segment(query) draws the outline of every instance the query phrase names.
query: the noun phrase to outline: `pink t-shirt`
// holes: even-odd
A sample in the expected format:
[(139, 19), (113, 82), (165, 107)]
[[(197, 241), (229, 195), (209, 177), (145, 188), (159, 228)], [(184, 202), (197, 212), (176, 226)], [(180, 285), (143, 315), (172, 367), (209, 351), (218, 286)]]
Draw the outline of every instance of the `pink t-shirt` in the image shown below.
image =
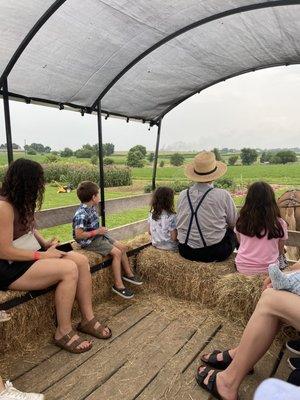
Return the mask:
[(268, 239), (266, 234), (263, 238), (251, 237), (247, 236), (236, 231), (240, 244), (235, 261), (237, 269), (239, 272), (245, 275), (253, 275), (267, 273), (268, 271), (268, 266), (276, 261), (279, 255), (279, 250), (278, 248), (279, 240), (287, 240), (288, 236), (286, 223), (283, 219), (279, 218), (281, 224), (283, 228), (284, 234), (283, 238)]

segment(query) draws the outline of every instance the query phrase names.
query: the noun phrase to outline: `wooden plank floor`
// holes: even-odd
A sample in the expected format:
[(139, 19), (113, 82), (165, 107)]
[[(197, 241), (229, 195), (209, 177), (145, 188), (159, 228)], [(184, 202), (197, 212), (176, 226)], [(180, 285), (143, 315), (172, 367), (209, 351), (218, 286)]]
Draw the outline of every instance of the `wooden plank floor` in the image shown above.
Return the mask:
[[(50, 344), (39, 350), (33, 357), (29, 355), (23, 358), (11, 369), (15, 386), (26, 391), (34, 390), (45, 394), (47, 400), (84, 400), (208, 400), (210, 396), (196, 385), (194, 377), (201, 353), (217, 348), (228, 348), (237, 344), (241, 331), (238, 327), (220, 320), (209, 311), (202, 309), (196, 304), (154, 295), (148, 296), (142, 294), (137, 296), (134, 302), (115, 303), (108, 317), (108, 323), (113, 331), (113, 337), (107, 341), (95, 340), (92, 350), (84, 354), (74, 355), (61, 350)], [(282, 347), (274, 345), (260, 363), (257, 364), (254, 375), (247, 377), (240, 391), (242, 400), (249, 400), (253, 398), (254, 390), (261, 381), (275, 373), (280, 376), (282, 367), (277, 360)]]

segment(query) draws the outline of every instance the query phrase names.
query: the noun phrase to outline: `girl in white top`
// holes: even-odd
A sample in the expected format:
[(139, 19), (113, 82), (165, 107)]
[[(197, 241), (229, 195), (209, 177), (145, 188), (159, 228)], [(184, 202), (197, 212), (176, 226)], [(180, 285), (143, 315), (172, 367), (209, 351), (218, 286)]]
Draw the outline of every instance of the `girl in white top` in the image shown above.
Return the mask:
[(152, 197), (150, 213), (148, 220), (148, 230), (151, 237), (152, 245), (157, 248), (164, 250), (168, 250), (177, 251), (177, 240), (176, 217), (174, 209), (174, 192), (171, 188), (165, 187), (160, 187), (155, 190)]

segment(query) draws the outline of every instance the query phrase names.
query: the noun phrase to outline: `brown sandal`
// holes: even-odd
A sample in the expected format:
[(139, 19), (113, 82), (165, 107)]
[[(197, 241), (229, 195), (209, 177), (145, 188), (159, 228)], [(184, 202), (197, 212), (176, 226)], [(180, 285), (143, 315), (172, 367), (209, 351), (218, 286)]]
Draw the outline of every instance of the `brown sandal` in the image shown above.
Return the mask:
[[(77, 327), (77, 330), (83, 333), (85, 333), (95, 337), (99, 339), (108, 339), (112, 336), (112, 332), (111, 329), (106, 326), (101, 324), (97, 319), (95, 316), (93, 319), (84, 324), (79, 323)], [(97, 322), (101, 325), (97, 328), (94, 328)], [(103, 331), (107, 328), (109, 329), (109, 333), (108, 334)]]
[(71, 353), (77, 353), (75, 354), (83, 353), (90, 350), (92, 347), (92, 342), (88, 347), (82, 348), (78, 348), (79, 345), (88, 340), (79, 337), (79, 338), (73, 341), (72, 343), (68, 344), (71, 339), (77, 334), (75, 331), (71, 330), (70, 332), (61, 338), (59, 339), (55, 339), (54, 337), (54, 344), (55, 344), (59, 347)]

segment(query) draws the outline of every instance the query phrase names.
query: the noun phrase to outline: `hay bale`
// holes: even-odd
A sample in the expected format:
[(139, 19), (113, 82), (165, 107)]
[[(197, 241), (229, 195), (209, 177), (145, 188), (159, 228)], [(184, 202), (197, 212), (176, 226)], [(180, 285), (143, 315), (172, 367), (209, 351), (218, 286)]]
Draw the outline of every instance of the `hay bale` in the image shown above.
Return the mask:
[(0, 310), (1, 308), (1, 304), (11, 300), (15, 298), (17, 298), (21, 297), (27, 293), (26, 291), (0, 291)]
[(131, 250), (139, 247), (152, 241), (151, 240), (149, 233), (145, 233), (136, 236), (132, 239), (125, 241), (120, 241), (123, 243), (127, 246), (128, 250)]
[(220, 277), (235, 270), (233, 256), (223, 262), (206, 263), (191, 261), (185, 259), (175, 252), (160, 250), (150, 246), (138, 254), (137, 259), (137, 268), (142, 277), (155, 285), (156, 289), (161, 293), (187, 300), (191, 300), (200, 303), (208, 305), (212, 305), (214, 299), (211, 294), (215, 283)]
[(237, 273), (232, 273), (223, 276), (218, 280), (216, 281), (212, 295), (214, 299), (214, 306), (219, 314), (233, 321), (239, 322), (244, 326), (248, 321), (254, 310), (261, 295), (262, 287), (264, 276), (260, 275), (252, 276), (247, 276)]

